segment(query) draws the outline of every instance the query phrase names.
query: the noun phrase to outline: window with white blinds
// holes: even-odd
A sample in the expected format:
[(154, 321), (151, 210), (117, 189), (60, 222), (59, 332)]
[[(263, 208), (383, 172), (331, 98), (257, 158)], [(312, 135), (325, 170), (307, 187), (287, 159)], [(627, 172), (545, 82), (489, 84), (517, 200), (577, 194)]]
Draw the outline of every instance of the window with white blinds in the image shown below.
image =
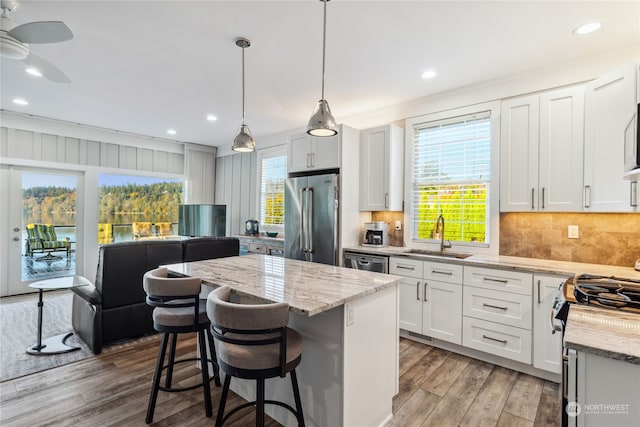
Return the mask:
[(284, 223), (284, 188), (287, 175), (287, 156), (281, 151), (271, 151), (260, 155), (260, 183), (259, 187), (260, 191), (260, 223), (269, 229), (275, 227), (282, 227)]
[(412, 211), (412, 239), (418, 242), (441, 238), (435, 234), (437, 220), (440, 214), (445, 220), (445, 232), (444, 239), (453, 242), (469, 242), (486, 245), (489, 238), (489, 208), (491, 140), (491, 130), (490, 111), (431, 122), (414, 124), (412, 187), (411, 207)]

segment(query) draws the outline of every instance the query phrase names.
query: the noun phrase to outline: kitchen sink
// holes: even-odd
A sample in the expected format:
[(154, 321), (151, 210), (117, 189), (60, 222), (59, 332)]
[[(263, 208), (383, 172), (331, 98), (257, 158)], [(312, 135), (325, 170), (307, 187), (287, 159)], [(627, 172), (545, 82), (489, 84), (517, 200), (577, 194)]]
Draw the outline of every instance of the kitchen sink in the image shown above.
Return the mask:
[(449, 258), (464, 259), (473, 255), (467, 254), (450, 252), (446, 252), (434, 251), (418, 249), (411, 249), (405, 253), (411, 254), (424, 255)]

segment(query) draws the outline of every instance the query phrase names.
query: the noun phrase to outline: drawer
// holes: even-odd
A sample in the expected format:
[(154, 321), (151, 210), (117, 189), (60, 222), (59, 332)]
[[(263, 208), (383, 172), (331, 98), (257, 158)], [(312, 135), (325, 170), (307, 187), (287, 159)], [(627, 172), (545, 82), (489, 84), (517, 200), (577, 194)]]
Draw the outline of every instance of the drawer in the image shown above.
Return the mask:
[(433, 280), (450, 283), (461, 284), (463, 283), (463, 266), (455, 264), (441, 263), (425, 261), (424, 266), (423, 276), (425, 280)]
[(423, 261), (416, 260), (404, 258), (391, 257), (389, 263), (389, 274), (392, 274), (422, 279), (423, 275)]
[(531, 329), (532, 321), (532, 305), (531, 296), (498, 291), (468, 286), (464, 286), (463, 299), (463, 315), (526, 329)]
[(255, 253), (266, 254), (267, 252), (267, 247), (266, 245), (251, 243), (247, 246), (249, 246), (249, 253)]
[(482, 288), (509, 292), (527, 295), (532, 295), (533, 279), (532, 274), (486, 268), (472, 267), (464, 267), (464, 284)]
[(527, 364), (531, 363), (532, 340), (531, 335), (531, 331), (464, 316), (463, 317), (463, 344), (464, 346), (513, 360)]
[(284, 257), (284, 249), (279, 247), (273, 247), (269, 246), (267, 252), (268, 254), (273, 256)]

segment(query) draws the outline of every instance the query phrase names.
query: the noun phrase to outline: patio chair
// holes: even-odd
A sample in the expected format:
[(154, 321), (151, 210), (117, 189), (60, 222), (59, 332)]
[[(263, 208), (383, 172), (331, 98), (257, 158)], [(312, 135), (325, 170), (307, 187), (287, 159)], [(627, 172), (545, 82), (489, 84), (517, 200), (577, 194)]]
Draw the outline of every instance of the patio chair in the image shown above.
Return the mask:
[(46, 253), (45, 258), (53, 258), (52, 252), (65, 251), (68, 260), (71, 247), (71, 243), (69, 238), (65, 238), (64, 240), (58, 240), (56, 235), (54, 226), (50, 224), (45, 224), (31, 223), (26, 226), (27, 236), (25, 247), (26, 254), (32, 258), (35, 252)]
[(138, 240), (146, 238), (154, 237), (152, 229), (152, 222), (132, 222), (132, 230), (133, 240)]
[(155, 222), (156, 232), (156, 236), (160, 238), (165, 239), (173, 235), (172, 230), (172, 223), (170, 222), (157, 222), (156, 224)]
[(113, 224), (109, 223), (98, 223), (98, 244), (106, 244), (114, 242), (113, 229)]

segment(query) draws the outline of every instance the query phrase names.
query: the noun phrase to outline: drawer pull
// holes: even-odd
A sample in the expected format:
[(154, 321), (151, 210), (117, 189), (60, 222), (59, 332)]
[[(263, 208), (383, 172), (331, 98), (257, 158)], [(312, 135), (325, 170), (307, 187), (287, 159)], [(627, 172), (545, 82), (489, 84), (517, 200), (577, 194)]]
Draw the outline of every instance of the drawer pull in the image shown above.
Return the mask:
[(453, 275), (453, 272), (449, 271), (444, 271), (432, 269), (432, 273), (434, 274), (438, 274), (447, 275), (449, 276)]
[(504, 340), (491, 337), (483, 334), (482, 337), (484, 339), (485, 339), (497, 342), (504, 344), (507, 344), (507, 340)]
[(483, 306), (492, 308), (506, 311), (508, 309), (507, 307), (497, 306), (485, 303), (483, 303)]
[(415, 268), (412, 266), (397, 265), (397, 268), (400, 269), (412, 270), (412, 272)]
[(508, 282), (508, 280), (502, 279), (496, 279), (484, 277), (483, 280), (485, 281), (499, 283), (503, 284), (507, 284)]

